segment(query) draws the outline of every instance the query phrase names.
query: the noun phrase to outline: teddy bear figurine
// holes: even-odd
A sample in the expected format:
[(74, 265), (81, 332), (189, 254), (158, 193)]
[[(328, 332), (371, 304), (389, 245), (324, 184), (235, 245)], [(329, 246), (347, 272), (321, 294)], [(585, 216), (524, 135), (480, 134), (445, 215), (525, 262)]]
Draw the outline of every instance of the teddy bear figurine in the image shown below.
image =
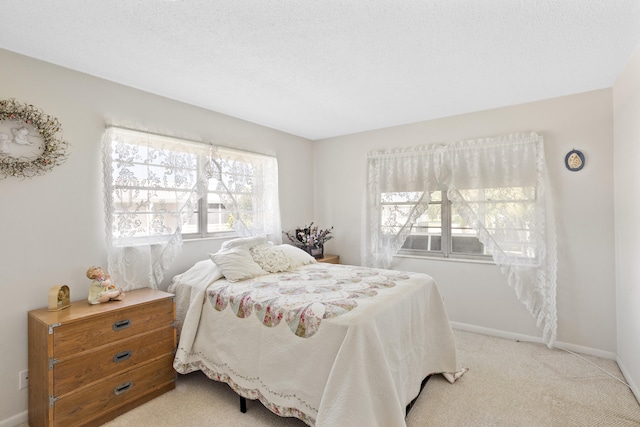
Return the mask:
[(93, 266), (88, 269), (86, 274), (87, 278), (91, 279), (92, 281), (89, 292), (88, 300), (89, 304), (97, 304), (115, 300), (119, 301), (124, 299), (125, 294), (121, 288), (112, 283), (110, 279), (110, 275), (104, 273), (101, 267)]

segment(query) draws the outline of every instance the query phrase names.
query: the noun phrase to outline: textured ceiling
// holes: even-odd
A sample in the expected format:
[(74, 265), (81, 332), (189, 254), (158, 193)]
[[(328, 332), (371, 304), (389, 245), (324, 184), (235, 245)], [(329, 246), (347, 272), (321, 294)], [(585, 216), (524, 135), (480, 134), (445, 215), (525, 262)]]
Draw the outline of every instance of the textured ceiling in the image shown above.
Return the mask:
[(174, 0), (0, 0), (0, 47), (72, 69), (301, 136), (316, 139), (611, 87), (640, 41), (640, 0), (315, 0)]

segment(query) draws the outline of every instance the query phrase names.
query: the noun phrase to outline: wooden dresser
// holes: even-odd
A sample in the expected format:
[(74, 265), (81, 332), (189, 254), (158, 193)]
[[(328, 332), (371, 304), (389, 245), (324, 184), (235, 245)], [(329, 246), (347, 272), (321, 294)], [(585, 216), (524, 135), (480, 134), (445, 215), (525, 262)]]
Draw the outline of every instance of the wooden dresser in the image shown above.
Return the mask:
[(29, 427), (54, 426), (97, 426), (139, 405), (175, 388), (176, 373), (172, 366), (176, 346), (175, 307), (172, 294), (152, 289), (140, 289), (126, 292), (124, 300), (91, 305), (85, 300), (72, 303), (70, 307), (60, 311), (36, 310), (28, 312), (29, 354)]

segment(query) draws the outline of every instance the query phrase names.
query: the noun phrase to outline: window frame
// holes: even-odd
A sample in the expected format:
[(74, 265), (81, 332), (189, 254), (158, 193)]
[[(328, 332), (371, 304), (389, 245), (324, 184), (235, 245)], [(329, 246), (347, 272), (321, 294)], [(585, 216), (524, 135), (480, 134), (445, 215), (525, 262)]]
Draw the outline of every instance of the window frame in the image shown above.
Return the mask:
[(419, 249), (409, 248), (401, 248), (396, 255), (400, 256), (454, 260), (469, 260), (489, 262), (493, 262), (493, 258), (491, 255), (460, 252), (454, 252), (452, 246), (454, 237), (451, 226), (452, 222), (452, 201), (448, 198), (446, 190), (435, 190), (441, 194), (441, 200), (434, 202), (428, 204), (438, 204), (442, 207), (440, 211), (441, 219), (440, 250)]
[[(440, 228), (440, 250), (408, 248), (401, 247), (396, 255), (401, 256), (457, 260), (469, 260), (490, 262), (493, 263), (493, 256), (490, 254), (484, 254), (454, 251), (453, 247), (454, 239), (458, 236), (454, 235), (452, 226), (453, 220), (453, 203), (449, 198), (446, 190), (436, 190), (432, 192), (440, 192), (440, 199), (429, 203), (429, 205), (436, 204), (441, 205), (440, 214), (441, 219)], [(535, 257), (531, 257), (520, 255), (514, 255), (518, 258), (529, 259), (533, 262), (537, 262)], [(523, 199), (519, 200), (520, 204), (535, 201), (535, 194), (532, 199)], [(511, 202), (508, 200), (492, 200), (492, 202)], [(392, 205), (392, 203), (382, 203), (382, 205)], [(410, 238), (415, 235), (410, 234), (407, 238)], [(474, 233), (473, 237), (478, 238)]]
[(197, 209), (193, 214), (196, 218), (197, 231), (193, 232), (181, 233), (183, 240), (190, 240), (214, 238), (222, 238), (239, 236), (235, 230), (208, 231), (208, 223), (209, 217), (208, 204), (208, 191), (198, 200)]
[[(191, 240), (217, 238), (222, 238), (235, 237), (239, 236), (238, 232), (233, 229), (214, 231), (209, 231), (209, 195), (216, 192), (207, 188), (202, 197), (198, 200), (196, 210), (193, 214), (196, 218), (195, 224), (197, 231), (193, 232), (181, 233), (182, 240)], [(228, 147), (222, 148), (228, 153), (232, 152), (258, 156), (263, 156), (262, 154)], [(233, 216), (233, 213), (229, 211), (229, 215)], [(210, 176), (209, 180), (214, 178)], [(242, 193), (233, 193), (237, 195)]]

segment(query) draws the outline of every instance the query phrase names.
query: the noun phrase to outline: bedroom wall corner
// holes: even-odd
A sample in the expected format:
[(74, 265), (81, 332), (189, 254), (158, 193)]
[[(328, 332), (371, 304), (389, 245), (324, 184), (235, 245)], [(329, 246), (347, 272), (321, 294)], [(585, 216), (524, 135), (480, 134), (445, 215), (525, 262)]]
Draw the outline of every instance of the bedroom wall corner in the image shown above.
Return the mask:
[(613, 88), (614, 108), (614, 189), (616, 256), (617, 347), (618, 360), (627, 380), (632, 386), (636, 398), (640, 403), (640, 315), (640, 236), (640, 169), (638, 165), (640, 161), (640, 45), (616, 81)]

